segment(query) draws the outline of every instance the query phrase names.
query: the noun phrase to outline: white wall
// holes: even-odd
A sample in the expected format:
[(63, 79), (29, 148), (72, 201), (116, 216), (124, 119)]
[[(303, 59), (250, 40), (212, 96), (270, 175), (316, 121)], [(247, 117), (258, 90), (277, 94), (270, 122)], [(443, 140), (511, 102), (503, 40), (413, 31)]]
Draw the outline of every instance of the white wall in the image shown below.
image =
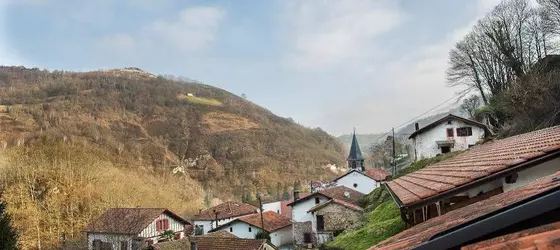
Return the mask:
[(284, 245), (293, 243), (293, 235), (292, 226), (288, 226), (288, 227), (283, 228), (273, 232), (270, 234), (271, 238), (271, 243), (276, 246), (282, 246)]
[(560, 157), (555, 159), (551, 160), (530, 168), (526, 169), (522, 171), (518, 172), (518, 178), (515, 183), (509, 184), (505, 183), (505, 178), (502, 179), (504, 190), (504, 192), (526, 185), (540, 178), (551, 175), (560, 171)]
[(292, 206), (292, 221), (299, 222), (313, 221), (312, 220), (312, 215), (306, 212), (315, 205), (315, 197), (319, 197), (320, 199), (320, 203), (322, 203), (327, 201), (329, 200), (325, 197), (321, 195), (315, 195), (315, 196), (308, 199), (304, 201), (301, 201), (297, 203)]
[[(376, 188), (378, 187), (378, 183), (374, 180), (368, 177), (363, 174), (356, 171), (354, 171), (341, 178), (336, 181), (338, 185), (342, 185), (364, 194), (368, 194)], [(357, 184), (357, 187), (354, 187), (354, 184)]]
[(105, 234), (91, 233), (87, 233), (88, 247), (89, 250), (93, 250), (93, 245), (92, 245), (94, 240), (100, 240), (104, 242), (112, 242), (113, 244), (113, 249), (119, 249), (120, 243), (122, 241), (127, 241), (128, 247), (128, 249), (131, 249), (132, 245), (132, 235), (114, 234)]
[[(169, 230), (171, 230), (174, 232), (183, 232), (184, 230), (184, 224), (166, 214), (161, 214), (158, 218), (151, 222), (138, 236), (145, 238), (150, 238), (159, 236), (162, 232), (157, 232), (156, 221), (162, 219), (167, 219), (169, 222)], [(182, 233), (180, 238), (184, 237), (184, 233)]]
[[(255, 234), (261, 229), (253, 226), (241, 221), (237, 221), (232, 223), (228, 226), (226, 226), (221, 230), (229, 232), (235, 235), (240, 238), (251, 239), (255, 239)], [(276, 246), (280, 246), (294, 242), (293, 241), (292, 226), (289, 226), (270, 233), (271, 239), (271, 243)], [(249, 232), (249, 228), (251, 228), (251, 232)]]
[(276, 213), (281, 214), (281, 201), (276, 201), (278, 202), (272, 202), (263, 204), (263, 212), (270, 211), (272, 211)]
[[(202, 225), (203, 227), (203, 234), (205, 234), (216, 227), (216, 224), (214, 220), (210, 221), (195, 221), (193, 222), (196, 228), (197, 225)], [(218, 222), (218, 226), (220, 226), (228, 223), (232, 221), (237, 218), (242, 217), (240, 216), (231, 218), (223, 219), (219, 219)]]
[[(442, 141), (451, 139), (455, 140), (455, 144), (451, 151), (457, 151), (467, 149), (469, 145), (474, 145), (481, 139), (484, 137), (485, 132), (484, 128), (464, 123), (463, 121), (452, 119), (450, 125), (445, 122), (443, 122), (428, 130), (416, 136), (413, 140), (415, 147), (417, 160), (424, 158), (430, 158), (436, 156), (437, 154), (441, 154), (441, 150), (435, 141)], [(457, 136), (457, 131), (456, 129), (462, 127), (472, 127), (472, 135), (467, 137), (461, 137)], [(454, 137), (447, 137), (447, 128), (453, 128)]]

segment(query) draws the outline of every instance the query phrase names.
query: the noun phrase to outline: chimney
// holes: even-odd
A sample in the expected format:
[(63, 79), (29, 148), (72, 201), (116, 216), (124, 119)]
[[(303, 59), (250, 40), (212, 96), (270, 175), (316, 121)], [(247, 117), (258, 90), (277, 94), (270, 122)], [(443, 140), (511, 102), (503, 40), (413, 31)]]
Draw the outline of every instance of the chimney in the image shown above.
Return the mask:
[(348, 201), (350, 198), (350, 194), (347, 190), (345, 193), (344, 191), (344, 195)]
[(295, 185), (294, 184), (293, 195), (293, 199), (294, 201), (299, 200), (299, 190), (297, 190)]
[(419, 129), (419, 123), (415, 123), (415, 131), (418, 131)]

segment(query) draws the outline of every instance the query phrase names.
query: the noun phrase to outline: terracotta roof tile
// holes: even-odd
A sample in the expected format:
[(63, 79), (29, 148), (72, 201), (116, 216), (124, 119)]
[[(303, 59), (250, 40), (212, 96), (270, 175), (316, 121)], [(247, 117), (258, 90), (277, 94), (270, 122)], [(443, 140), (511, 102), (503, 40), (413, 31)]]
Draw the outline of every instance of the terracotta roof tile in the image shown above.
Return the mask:
[(556, 249), (560, 248), (560, 222), (550, 224), (518, 232), (502, 236), (488, 240), (463, 247), (462, 250), (470, 250), (481, 249), (488, 250), (492, 249), (503, 250), (529, 248), (537, 246), (540, 244), (545, 243), (548, 248), (536, 248), (539, 249)]
[(389, 175), (389, 173), (387, 170), (379, 168), (370, 168), (365, 170), (365, 175), (377, 181), (382, 181), (386, 180)]
[(83, 231), (86, 232), (111, 233), (128, 234), (138, 234), (150, 224), (156, 218), (163, 213), (165, 213), (178, 220), (188, 224), (184, 219), (168, 210), (164, 208), (111, 208), (88, 224)]
[[(363, 197), (365, 195), (364, 194), (354, 190), (345, 186), (336, 186), (338, 187), (334, 187), (317, 192), (328, 197), (332, 199), (336, 199), (343, 200), (350, 203), (355, 204), (357, 204), (359, 199)], [(346, 197), (345, 195), (346, 191), (349, 195), (349, 197)]]
[(332, 199), (328, 201), (317, 205), (309, 209), (308, 212), (311, 212), (316, 211), (330, 204), (338, 204), (351, 209), (359, 211), (363, 211), (363, 207), (362, 209), (360, 206), (347, 202), (343, 200), (336, 199)]
[(214, 220), (216, 217), (214, 210), (218, 212), (217, 219), (223, 219), (235, 217), (256, 213), (257, 208), (251, 205), (239, 202), (233, 201), (228, 201), (203, 211), (199, 215), (194, 216), (193, 220)]
[(560, 185), (560, 181), (552, 182), (552, 179), (560, 177), (560, 171), (556, 174), (542, 178), (528, 185), (500, 194), (479, 202), (454, 210), (442, 215), (426, 221), (406, 230), (378, 244), (370, 249), (410, 249), (415, 247), (428, 239), (434, 235), (450, 228), (475, 219), (504, 207), (529, 198), (536, 195), (544, 192)]
[[(275, 212), (271, 211), (263, 212), (264, 229), (268, 232), (273, 232), (280, 229), (291, 225), (292, 224), (290, 219)], [(249, 215), (238, 218), (237, 220), (241, 221), (261, 229), (261, 218), (260, 213), (258, 214)]]
[(246, 239), (234, 237), (191, 236), (185, 239), (174, 241), (160, 243), (154, 244), (154, 248), (158, 250), (191, 250), (191, 242), (195, 242), (198, 250), (229, 250), (233, 249), (238, 250), (260, 250), (263, 245), (266, 244), (266, 240), (252, 239)]
[(560, 126), (556, 126), (499, 140), (493, 141), (474, 147), (467, 151), (449, 159), (442, 161), (410, 174), (406, 175), (388, 183), (389, 187), (405, 206), (409, 206), (421, 200), (458, 187), (472, 181), (515, 166), (538, 157), (560, 150)]

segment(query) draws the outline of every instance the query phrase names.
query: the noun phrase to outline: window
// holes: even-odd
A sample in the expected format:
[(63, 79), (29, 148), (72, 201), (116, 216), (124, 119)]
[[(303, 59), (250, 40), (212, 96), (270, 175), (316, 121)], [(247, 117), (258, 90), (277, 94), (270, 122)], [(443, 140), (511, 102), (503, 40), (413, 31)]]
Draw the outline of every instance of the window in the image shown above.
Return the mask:
[(169, 223), (168, 219), (161, 219), (156, 221), (156, 230), (159, 232), (164, 231), (169, 229)]
[(319, 204), (320, 202), (320, 198), (319, 197), (315, 197), (315, 204)]
[(303, 234), (304, 238), (304, 243), (312, 243), (311, 237), (311, 233), (305, 233)]
[(447, 137), (454, 137), (454, 133), (453, 128), (448, 128), (447, 131)]
[(452, 121), (450, 120), (446, 122), (448, 123), (446, 124), (451, 125), (452, 123)]
[(230, 227), (229, 230), (231, 233), (233, 231), (232, 227)]
[(356, 183), (354, 183), (353, 186), (355, 188), (357, 188), (358, 184)]
[(120, 244), (120, 250), (128, 250), (128, 241), (121, 241)]
[(280, 214), (280, 210), (277, 210), (277, 213)]
[(248, 232), (252, 232), (252, 229), (249, 225), (248, 230)]
[(457, 130), (457, 136), (461, 137), (472, 136), (472, 128), (470, 127), (461, 127), (463, 128), (459, 128), (455, 129)]
[(97, 239), (95, 240), (93, 240), (92, 245), (93, 250), (99, 250), (101, 249), (102, 241)]
[(471, 148), (475, 146), (476, 145), (470, 144), (469, 143), (468, 148)]
[(196, 225), (195, 228), (195, 236), (199, 235), (203, 235), (204, 233), (204, 226), (202, 225)]
[(316, 220), (317, 218), (317, 230), (319, 231), (323, 231), (324, 229), (324, 219), (323, 215), (317, 215)]
[(354, 160), (351, 164), (352, 169), (358, 168), (357, 167), (356, 163)]

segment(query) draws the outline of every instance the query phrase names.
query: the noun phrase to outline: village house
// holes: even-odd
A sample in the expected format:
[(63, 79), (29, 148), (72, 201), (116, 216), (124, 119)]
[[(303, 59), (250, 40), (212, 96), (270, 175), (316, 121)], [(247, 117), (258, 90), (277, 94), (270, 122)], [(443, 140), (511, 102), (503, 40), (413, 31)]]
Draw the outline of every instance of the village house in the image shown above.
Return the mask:
[(319, 182), (312, 183), (311, 188), (312, 192), (318, 191), (327, 188), (342, 185), (364, 194), (367, 194), (380, 186), (382, 182), (386, 180), (389, 174), (386, 170), (377, 168), (365, 168), (365, 159), (363, 156), (355, 133), (354, 132), (352, 139), (349, 155), (347, 160), (349, 171), (346, 173), (336, 178), (329, 183), (324, 184)]
[(157, 250), (233, 250), (231, 249), (240, 250), (279, 250), (275, 246), (263, 239), (247, 239), (239, 238), (232, 234), (225, 231), (218, 231), (213, 233), (209, 233), (202, 236), (190, 236), (182, 240), (166, 242), (155, 244), (154, 247)]
[[(302, 245), (315, 244), (317, 243), (317, 239), (313, 229), (314, 214), (308, 212), (314, 207), (333, 199), (341, 200), (352, 204), (357, 205), (359, 199), (364, 196), (364, 194), (354, 190), (345, 186), (339, 186), (312, 193), (304, 197), (300, 198), (297, 189), (294, 193), (294, 201), (287, 205), (292, 207), (292, 226), (294, 241), (294, 245)], [(325, 221), (325, 223), (331, 223), (326, 221)]]
[(396, 179), (385, 184), (389, 192), (400, 209), (403, 220), (409, 225), (414, 225), (484, 199), (525, 185), (537, 179), (560, 171), (560, 126), (552, 127), (478, 145), (458, 155)]
[[(293, 201), (293, 197), (290, 197), (290, 200), (274, 199), (276, 198), (267, 197), (263, 197), (261, 201), (263, 212), (270, 211), (272, 211), (282, 215), (289, 218), (291, 217), (291, 207), (290, 207), (286, 205), (292, 201)], [(258, 208), (259, 206), (259, 202), (260, 201), (256, 200), (255, 201), (247, 202), (248, 204), (253, 205), (253, 206)]]
[(481, 140), (492, 134), (487, 126), (481, 123), (450, 114), (420, 129), (417, 122), (415, 125), (416, 131), (409, 136), (409, 139), (412, 139), (415, 151), (415, 159), (419, 160), (423, 158), (430, 158), (438, 155), (467, 149), (475, 145)]
[(307, 212), (312, 214), (312, 232), (318, 245), (330, 242), (335, 237), (359, 219), (362, 214), (363, 209), (359, 206), (349, 202), (350, 197), (344, 197), (348, 200), (342, 200), (334, 198), (326, 202), (318, 204), (313, 207)]
[[(268, 211), (262, 213), (262, 222), (260, 213), (243, 216), (220, 226), (212, 231), (224, 230), (231, 233), (240, 238), (251, 239), (255, 239), (258, 232), (263, 231), (269, 233), (272, 245), (279, 247), (293, 244), (292, 224), (290, 219), (272, 211)], [(261, 223), (265, 225), (262, 229)]]
[(529, 184), (455, 210), (412, 227), (371, 247), (370, 250), (415, 249), (419, 250), (438, 249), (538, 249), (560, 249), (560, 172), (541, 178)]
[(181, 239), (186, 236), (185, 228), (191, 224), (174, 213), (164, 208), (111, 208), (94, 220), (82, 231), (86, 233), (86, 236), (89, 250), (111, 250), (115, 249), (126, 250), (136, 250), (145, 244), (149, 245), (159, 242), (168, 240), (164, 234), (169, 233), (173, 239)]
[(251, 205), (235, 201), (228, 201), (203, 211), (200, 211), (199, 214), (193, 217), (194, 229), (196, 235), (200, 235), (205, 234), (209, 231), (221, 225), (225, 224), (238, 218), (242, 216), (253, 214), (258, 212), (258, 208)]

